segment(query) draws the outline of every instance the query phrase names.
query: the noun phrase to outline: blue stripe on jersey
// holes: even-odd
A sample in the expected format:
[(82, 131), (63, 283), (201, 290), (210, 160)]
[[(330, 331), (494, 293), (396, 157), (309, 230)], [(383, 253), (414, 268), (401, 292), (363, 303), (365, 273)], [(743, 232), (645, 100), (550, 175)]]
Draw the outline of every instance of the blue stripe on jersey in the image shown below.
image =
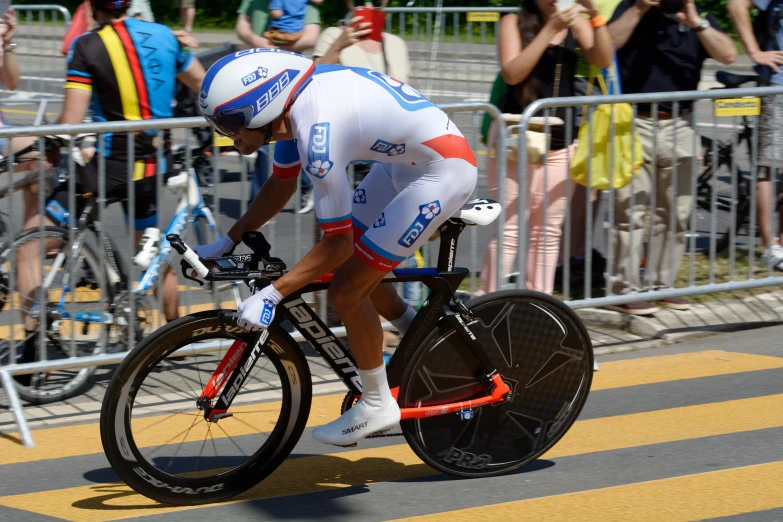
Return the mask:
[(315, 66), (315, 70), (314, 75), (322, 74), (332, 72), (340, 71), (344, 70), (348, 70), (349, 68), (345, 66), (336, 64), (320, 64)]
[(341, 217), (333, 218), (329, 218), (325, 219), (317, 218), (318, 223), (330, 223), (342, 221), (351, 218), (351, 214), (350, 213), (346, 215)]
[(299, 152), (297, 146), (297, 140), (287, 140), (283, 141), (278, 141), (275, 146), (274, 155), (274, 163), (279, 166), (286, 167), (298, 163), (300, 159)]
[(405, 257), (392, 254), (376, 245), (372, 241), (368, 239), (366, 233), (358, 240), (362, 243), (375, 253), (390, 261), (397, 262), (401, 262), (405, 260)]
[(172, 102), (176, 85), (176, 74), (180, 49), (179, 43), (168, 27), (158, 24), (144, 22), (134, 18), (127, 18), (124, 23), (133, 42), (138, 56), (147, 90), (152, 118), (157, 119), (172, 117)]
[(401, 107), (407, 111), (412, 112), (435, 106), (427, 98), (411, 87), (381, 73), (367, 69), (357, 68), (346, 68), (351, 71), (377, 84), (387, 91), (398, 103)]
[(88, 73), (74, 70), (68, 70), (67, 73), (69, 75), (79, 76), (82, 77), (89, 78), (93, 77)]

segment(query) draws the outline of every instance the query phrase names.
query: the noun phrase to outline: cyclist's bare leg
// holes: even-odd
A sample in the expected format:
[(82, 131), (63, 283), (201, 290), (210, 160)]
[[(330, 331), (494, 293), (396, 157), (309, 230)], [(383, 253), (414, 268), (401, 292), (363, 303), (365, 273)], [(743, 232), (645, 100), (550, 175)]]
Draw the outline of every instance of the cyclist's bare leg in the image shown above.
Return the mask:
[(381, 348), (383, 335), (379, 317), (370, 297), (386, 274), (369, 267), (353, 255), (336, 270), (329, 292), (330, 297), (345, 325), (352, 352), (356, 359), (362, 386), (362, 398), (338, 419), (313, 430), (313, 437), (320, 442), (344, 446), (353, 444), (359, 440), (376, 432), (388, 430), (400, 421), (400, 410), (389, 389)]
[(410, 307), (402, 298), (398, 293), (392, 284), (379, 284), (372, 292), (370, 296), (371, 301), (378, 313), (386, 319), (390, 321), (398, 318), (405, 314)]
[[(41, 270), (40, 243), (36, 241), (22, 246), (16, 250), (17, 287), (20, 298), (26, 330), (30, 331), (36, 328), (36, 324), (30, 320), (26, 312), (34, 302), (36, 290), (41, 286)], [(42, 221), (36, 212), (25, 221), (24, 229), (37, 228), (43, 220), (44, 226), (53, 226), (51, 220), (44, 216)], [(44, 246), (44, 251), (48, 252), (60, 246), (61, 242), (54, 240), (46, 240)]]
[[(386, 274), (371, 268), (353, 255), (336, 270), (329, 291), (329, 297), (337, 310), (346, 328), (346, 332), (359, 369), (370, 370), (384, 364), (381, 350), (383, 333), (378, 315), (381, 311), (377, 311), (370, 297)], [(387, 306), (388, 301), (382, 303)]]

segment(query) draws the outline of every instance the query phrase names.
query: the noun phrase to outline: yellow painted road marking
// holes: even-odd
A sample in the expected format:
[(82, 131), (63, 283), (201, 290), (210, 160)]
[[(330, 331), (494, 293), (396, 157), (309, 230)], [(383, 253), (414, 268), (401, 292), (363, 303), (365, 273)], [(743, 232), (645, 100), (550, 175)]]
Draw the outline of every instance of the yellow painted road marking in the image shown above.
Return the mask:
[(591, 391), (665, 382), (730, 374), (769, 369), (783, 368), (783, 357), (776, 357), (715, 350), (708, 350), (699, 352), (616, 361), (602, 362), (600, 371), (594, 373)]
[[(33, 115), (34, 116), (38, 114), (38, 111), (18, 109), (3, 108), (3, 113), (9, 113), (29, 115)], [(55, 116), (59, 116), (59, 113), (49, 112), (45, 112), (45, 115), (51, 117)]]
[[(15, 440), (7, 438), (0, 439), (0, 465), (28, 462), (32, 461), (85, 455), (103, 452), (102, 448), (98, 423), (53, 428), (34, 431), (33, 436), (37, 446), (30, 448), (22, 448)], [(340, 407), (344, 394), (314, 397), (312, 404), (308, 426), (317, 426), (331, 421), (339, 415)], [(143, 432), (140, 444), (143, 447), (159, 445), (186, 428), (192, 423), (192, 416), (179, 415), (166, 422), (166, 429), (163, 433), (151, 429)], [(257, 426), (266, 426), (277, 418), (281, 403), (276, 401), (257, 405), (243, 405), (244, 410), (258, 410), (269, 411), (266, 415), (262, 413), (249, 420), (250, 424)], [(140, 430), (164, 419), (166, 414), (134, 419), (134, 430)], [(231, 436), (254, 433), (249, 427), (245, 427), (245, 431), (241, 432), (243, 424), (239, 424), (230, 432)], [(223, 432), (214, 432), (214, 438), (221, 438)], [(177, 425), (185, 423), (177, 431)], [(201, 440), (204, 435), (201, 431)]]
[[(783, 358), (779, 358), (719, 351), (709, 351), (707, 358), (689, 353), (603, 363), (600, 371), (594, 374), (593, 390), (617, 388), (667, 380), (667, 374), (676, 375), (678, 379), (690, 378), (783, 367)], [(13, 434), (8, 438), (0, 438), (0, 465), (32, 461), (41, 459), (70, 457), (102, 452), (98, 424), (79, 425), (44, 429), (32, 432), (37, 445), (33, 448), (20, 449), (18, 434)], [(309, 426), (316, 426), (328, 422), (337, 417), (342, 394), (323, 397), (314, 397)], [(191, 311), (210, 309), (212, 305), (192, 305)], [(233, 303), (223, 303), (224, 307), (233, 308)]]
[[(581, 421), (577, 422), (563, 439), (542, 458), (554, 458), (742, 432), (783, 426), (783, 394), (762, 397)], [(421, 462), (405, 443), (391, 446), (327, 455), (289, 459), (265, 481), (232, 502), (238, 502), (287, 495), (308, 493), (381, 481), (385, 482), (435, 474), (434, 470)], [(0, 498), (1, 505), (74, 521), (102, 521), (156, 514), (195, 508), (163, 507), (136, 493), (123, 484), (102, 484), (11, 496)]]
[(485, 519), (518, 519), (523, 512), (525, 519), (570, 522), (574, 520), (599, 522), (657, 520), (672, 522), (682, 522), (718, 518), (774, 509), (783, 507), (783, 461), (709, 472), (573, 493), (491, 505), (398, 520), (433, 521), (469, 521)]

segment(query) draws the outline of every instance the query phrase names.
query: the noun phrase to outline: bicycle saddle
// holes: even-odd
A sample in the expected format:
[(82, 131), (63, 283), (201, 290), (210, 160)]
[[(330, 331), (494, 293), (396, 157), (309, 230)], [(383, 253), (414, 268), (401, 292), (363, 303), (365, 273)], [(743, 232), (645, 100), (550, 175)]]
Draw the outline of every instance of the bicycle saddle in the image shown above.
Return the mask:
[(728, 88), (736, 88), (745, 83), (758, 81), (760, 78), (756, 75), (749, 75), (732, 73), (724, 70), (716, 71), (716, 80)]
[(478, 199), (469, 201), (458, 211), (451, 217), (464, 220), (469, 225), (487, 225), (493, 222), (500, 214), (502, 206), (497, 201), (486, 199)]

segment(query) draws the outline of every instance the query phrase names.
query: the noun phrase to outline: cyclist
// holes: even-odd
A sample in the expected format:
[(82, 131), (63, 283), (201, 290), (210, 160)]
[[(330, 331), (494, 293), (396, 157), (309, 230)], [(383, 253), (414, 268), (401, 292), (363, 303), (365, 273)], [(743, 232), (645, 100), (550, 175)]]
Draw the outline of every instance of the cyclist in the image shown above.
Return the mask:
[[(178, 41), (169, 28), (159, 24), (146, 22), (126, 16), (132, 0), (90, 0), (99, 27), (75, 39), (69, 52), (64, 104), (58, 123), (73, 124), (82, 122), (89, 107), (94, 121), (145, 120), (171, 117), (175, 78), (196, 91), (205, 74), (202, 66)], [(135, 225), (137, 243), (146, 228), (157, 226), (156, 177), (158, 170), (165, 173), (171, 162), (168, 132), (164, 137), (166, 152), (162, 166), (156, 164), (157, 131), (135, 133), (134, 189), (135, 193)], [(78, 186), (79, 193), (98, 192), (98, 153), (105, 156), (105, 185), (107, 198), (121, 198), (127, 215), (128, 147), (127, 133), (105, 133), (105, 150), (98, 151), (87, 166), (84, 178), (85, 186)], [(30, 296), (40, 280), (40, 263), (37, 244), (19, 250), (19, 265), (24, 267), (18, 276), (20, 294)], [(65, 223), (68, 205), (68, 183), (62, 183), (47, 199), (45, 224)], [(164, 311), (167, 321), (178, 317), (177, 281), (175, 272), (169, 268), (163, 277)], [(40, 217), (36, 215), (25, 222), (25, 228), (38, 226)]]
[[(296, 178), (302, 165), (314, 184), (316, 217), (325, 235), (302, 260), (274, 284), (261, 289), (239, 306), (239, 325), (254, 332), (269, 327), (281, 299), (335, 269), (329, 295), (345, 325), (350, 345), (359, 367), (363, 391), (360, 401), (340, 418), (314, 430), (313, 437), (320, 442), (344, 446), (352, 444), (370, 434), (389, 429), (400, 421), (400, 411), (387, 383), (381, 348), (382, 336), (379, 313), (404, 334), (416, 312), (398, 296), (392, 285), (378, 285), (388, 272), (415, 252), (449, 216), (465, 204), (477, 182), (476, 160), (467, 142), (449, 117), (413, 88), (372, 70), (332, 65), (315, 66), (311, 60), (295, 53), (273, 49), (249, 49), (221, 59), (210, 68), (201, 87), (201, 106), (204, 117), (217, 131), (231, 138), (240, 153), (247, 155), (276, 138), (273, 176), (265, 183), (251, 205), (222, 241), (195, 249), (201, 257), (217, 257), (232, 251), (245, 231), (256, 230), (280, 212), (296, 190)], [(349, 162), (375, 162), (375, 166), (352, 193), (345, 170)]]

